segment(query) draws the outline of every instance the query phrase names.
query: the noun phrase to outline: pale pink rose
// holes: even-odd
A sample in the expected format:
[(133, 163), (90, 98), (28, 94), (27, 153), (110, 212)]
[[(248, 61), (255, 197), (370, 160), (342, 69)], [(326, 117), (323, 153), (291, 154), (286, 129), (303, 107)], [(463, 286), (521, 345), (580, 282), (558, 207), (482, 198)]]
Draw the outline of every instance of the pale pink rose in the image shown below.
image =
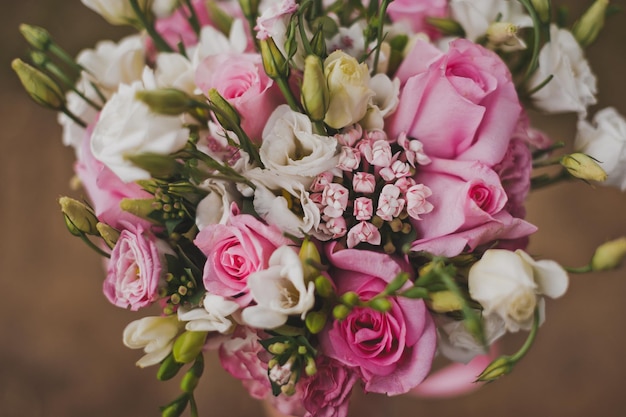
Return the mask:
[(260, 142), (265, 125), (271, 114), (280, 104), (284, 103), (284, 99), (277, 86), (265, 73), (260, 54), (233, 54), (212, 55), (206, 58), (200, 63), (196, 71), (195, 80), (197, 86), (206, 94), (211, 88), (215, 88), (238, 112), (241, 117), (241, 127), (253, 141)]
[(432, 192), (428, 187), (423, 184), (417, 184), (410, 187), (405, 194), (407, 202), (407, 213), (413, 218), (417, 220), (422, 220), (418, 215), (430, 213), (434, 208), (432, 204), (425, 199), (433, 194)]
[(447, 0), (396, 0), (390, 3), (387, 10), (392, 22), (398, 22), (407, 24), (414, 33), (425, 32), (432, 37), (437, 36), (437, 31), (425, 21), (427, 17), (446, 17), (447, 13)]
[(375, 189), (376, 183), (375, 177), (373, 174), (362, 172), (358, 172), (354, 174), (352, 185), (353, 183), (353, 190), (358, 193), (369, 194), (373, 193)]
[(405, 200), (400, 197), (400, 189), (394, 185), (390, 184), (386, 184), (382, 189), (379, 197), (376, 215), (386, 221), (391, 221), (394, 217), (398, 217), (404, 208), (405, 204)]
[(347, 238), (347, 244), (348, 248), (352, 248), (356, 246), (361, 243), (367, 243), (373, 245), (380, 245), (382, 237), (378, 229), (374, 225), (370, 223), (365, 221), (361, 221), (355, 225), (348, 231)]
[(122, 229), (124, 223), (139, 224), (145, 227), (149, 226), (150, 222), (137, 217), (121, 209), (119, 204), (122, 199), (127, 198), (139, 199), (152, 197), (152, 195), (143, 190), (140, 186), (133, 182), (125, 183), (107, 167), (101, 162), (94, 158), (90, 146), (90, 138), (86, 137), (82, 142), (79, 153), (79, 157), (74, 167), (76, 173), (89, 198), (96, 215), (100, 221), (118, 229)]
[(208, 292), (228, 298), (232, 297), (242, 307), (247, 306), (252, 299), (247, 283), (248, 277), (254, 272), (268, 268), (268, 260), (276, 248), (290, 243), (277, 228), (268, 226), (250, 215), (240, 214), (235, 210), (226, 224), (215, 224), (206, 226), (195, 238), (194, 244), (208, 257), (204, 267), (203, 279), (204, 285)]
[(359, 197), (354, 200), (353, 216), (354, 215), (356, 219), (360, 221), (365, 220), (370, 220), (373, 214), (373, 203), (371, 199), (366, 197)]
[(344, 171), (352, 171), (357, 170), (359, 166), (361, 161), (361, 157), (360, 152), (356, 149), (346, 146), (342, 146), (337, 167)]
[(450, 43), (449, 51), (444, 54), (428, 43), (419, 40), (398, 69), (398, 75), (403, 83), (398, 110), (386, 120), (389, 137), (398, 137), (403, 134), (421, 141), (426, 156), (462, 160), (477, 160), (491, 167), (501, 161), (505, 153), (521, 112), (519, 100), (507, 66), (494, 52), (464, 39), (458, 39)]
[(347, 416), (350, 397), (354, 385), (358, 380), (358, 376), (356, 372), (336, 361), (320, 355), (316, 361), (317, 373), (314, 375), (301, 381), (301, 387), (303, 399), (303, 404), (306, 411), (305, 417), (343, 417)]
[(433, 210), (418, 221), (411, 221), (419, 236), (412, 246), (412, 250), (419, 251), (423, 250), (438, 255), (450, 257), (455, 256), (467, 249), (472, 250), (480, 245), (519, 239), (526, 237), (536, 231), (536, 227), (519, 218), (514, 217), (506, 210), (507, 196), (498, 176), (491, 168), (477, 161), (455, 161), (434, 159), (431, 164), (421, 169), (414, 179), (430, 188), (432, 194), (428, 200), (434, 206)]
[(107, 276), (103, 284), (103, 291), (107, 299), (114, 305), (134, 311), (150, 305), (158, 299), (158, 289), (163, 277), (164, 271), (163, 265), (165, 253), (174, 253), (166, 243), (158, 239), (141, 225), (129, 225), (121, 233), (107, 263)]
[[(335, 320), (320, 335), (320, 344), (325, 355), (359, 371), (364, 384), (365, 391), (395, 395), (405, 393), (419, 384), (429, 373), (436, 348), (436, 330), (432, 319), (423, 301), (399, 297), (391, 297), (392, 310), (382, 313), (366, 307), (355, 307), (343, 321)], [(329, 244), (326, 251), (330, 265), (329, 275), (336, 285), (338, 295), (352, 290), (357, 293), (361, 299), (367, 300), (379, 294), (398, 273), (410, 271), (410, 266), (402, 259), (384, 254), (365, 250), (347, 249), (334, 251), (336, 244)]]
[(324, 208), (323, 213), (324, 215), (332, 218), (341, 217), (347, 206), (349, 195), (349, 190), (342, 185), (335, 183), (330, 183), (324, 190), (322, 195)]

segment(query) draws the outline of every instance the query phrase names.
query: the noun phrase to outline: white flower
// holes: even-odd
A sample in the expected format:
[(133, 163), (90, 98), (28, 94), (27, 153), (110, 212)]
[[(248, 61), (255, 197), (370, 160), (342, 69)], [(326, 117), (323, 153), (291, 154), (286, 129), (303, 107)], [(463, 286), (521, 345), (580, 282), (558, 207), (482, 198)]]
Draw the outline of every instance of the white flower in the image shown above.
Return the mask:
[(526, 13), (522, 5), (516, 0), (451, 0), (449, 5), (452, 18), (461, 24), (468, 39), (475, 41), (487, 33), (487, 31), (491, 24), (497, 21), (509, 23), (519, 27), (532, 27), (532, 19)]
[(203, 308), (199, 308), (188, 310), (181, 307), (178, 311), (178, 320), (186, 322), (185, 329), (189, 331), (208, 331), (212, 332), (216, 331), (225, 335), (233, 330), (234, 322), (227, 317), (239, 310), (239, 305), (235, 302), (227, 299), (218, 295), (207, 293), (203, 300)]
[[(455, 320), (442, 315), (436, 315), (438, 335), (438, 349), (445, 357), (453, 361), (458, 362), (467, 363), (476, 356), (486, 353), (484, 348), (467, 329), (464, 322), (460, 320)], [(483, 329), (487, 345), (490, 345), (505, 334), (504, 321), (499, 316), (493, 315), (483, 317)]]
[(156, 15), (155, 16), (159, 18), (163, 18), (171, 15), (178, 5), (178, 0), (153, 0), (152, 8), (152, 12)]
[(268, 329), (276, 328), (284, 324), (290, 315), (299, 315), (303, 320), (307, 312), (313, 307), (315, 300), (314, 294), (315, 286), (313, 282), (305, 284), (302, 264), (296, 252), (288, 246), (283, 246), (276, 249), (271, 256), (266, 270), (258, 271), (249, 276), (247, 282), (251, 293), (257, 305), (244, 309), (242, 315), (243, 322), (252, 327)]
[(530, 90), (537, 87), (551, 76), (554, 76), (545, 86), (532, 95), (533, 103), (540, 109), (551, 113), (568, 112), (576, 112), (584, 116), (586, 113), (587, 107), (596, 103), (596, 77), (592, 72), (580, 46), (571, 32), (553, 25), (550, 30), (551, 41), (544, 45), (539, 54), (539, 66), (529, 81), (528, 86)]
[(142, 368), (156, 364), (163, 360), (172, 351), (173, 341), (181, 327), (176, 316), (168, 316), (166, 317), (146, 317), (129, 323), (124, 330), (123, 335), (123, 341), (124, 345), (132, 349), (143, 349), (146, 354), (135, 364)]
[(230, 216), (232, 203), (236, 201), (235, 193), (232, 184), (210, 179), (201, 184), (201, 188), (208, 190), (209, 194), (198, 203), (196, 210), (196, 224), (199, 230), (203, 230), (206, 226), (214, 224), (225, 224)]
[(609, 107), (601, 110), (595, 114), (593, 121), (593, 125), (583, 120), (579, 121), (577, 135), (575, 143), (575, 149), (586, 154), (591, 156), (600, 162), (601, 166), (608, 175), (608, 179), (603, 183), (612, 186), (619, 187), (622, 191), (626, 191), (626, 120), (613, 108)]
[(359, 64), (355, 58), (342, 51), (338, 50), (329, 55), (324, 62), (324, 72), (327, 79), (330, 95), (330, 101), (324, 122), (335, 129), (339, 129), (358, 122), (365, 116), (372, 97), (375, 93), (370, 87), (370, 78), (367, 64)]
[(102, 111), (93, 132), (91, 140), (91, 149), (94, 157), (102, 162), (124, 181), (129, 182), (141, 179), (149, 179), (151, 174), (133, 165), (126, 157), (146, 153), (170, 154), (180, 149), (186, 144), (189, 134), (188, 129), (183, 127), (180, 117), (159, 115), (151, 112), (147, 105), (135, 99), (136, 92), (142, 90), (143, 86), (139, 81), (130, 85), (121, 85), (117, 93), (107, 102)]
[[(80, 0), (84, 5), (93, 10), (99, 14), (110, 23), (114, 25), (122, 25), (131, 24), (137, 21), (137, 16), (128, 0)], [(152, 0), (139, 0), (138, 3), (141, 10), (146, 11), (152, 7)]]
[[(86, 135), (86, 130), (65, 114), (59, 113), (58, 118), (58, 122), (62, 127), (63, 131), (62, 138), (64, 146), (71, 146), (75, 149), (77, 156), (80, 154), (80, 147)], [(96, 119), (97, 115), (97, 111), (75, 92), (71, 91), (66, 94), (66, 105), (69, 111), (88, 124), (92, 124)]]
[(486, 251), (481, 259), (472, 266), (469, 273), (468, 282), (470, 296), (483, 306), (483, 316), (496, 315), (503, 319), (508, 331), (515, 332), (520, 329), (529, 330), (532, 326), (534, 311), (539, 303), (539, 295), (545, 295), (555, 299), (565, 293), (569, 281), (568, 276), (564, 269), (554, 261), (548, 260), (536, 261), (521, 249), (514, 252), (500, 249), (492, 249)]
[(174, 88), (185, 92), (191, 96), (196, 92), (196, 88), (194, 77), (195, 72), (190, 61), (184, 56), (178, 53), (158, 53), (156, 60), (156, 64), (154, 74), (156, 81), (157, 87), (162, 88)]
[(377, 74), (371, 78), (369, 85), (374, 93), (366, 114), (362, 122), (363, 127), (368, 130), (382, 130), (384, 127), (384, 119), (396, 110), (399, 102), (400, 85), (400, 81), (397, 77), (392, 81), (386, 74)]

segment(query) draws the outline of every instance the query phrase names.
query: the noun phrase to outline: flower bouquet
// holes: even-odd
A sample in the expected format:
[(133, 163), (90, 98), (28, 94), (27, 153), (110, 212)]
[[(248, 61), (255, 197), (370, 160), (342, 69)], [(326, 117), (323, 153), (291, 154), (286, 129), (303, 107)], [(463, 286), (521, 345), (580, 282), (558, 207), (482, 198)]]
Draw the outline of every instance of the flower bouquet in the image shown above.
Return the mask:
[[(215, 350), (224, 369), (242, 382), (254, 398), (265, 399), (284, 414), (315, 416), (345, 416), (354, 384), (369, 392), (391, 395), (465, 392), (509, 373), (530, 348), (545, 317), (545, 299), (562, 297), (569, 284), (568, 274), (617, 268), (626, 253), (626, 237), (601, 244), (586, 266), (568, 269), (551, 260), (536, 259), (524, 251), (536, 227), (524, 219), (528, 191), (575, 179), (598, 182), (626, 189), (626, 120), (612, 108), (600, 110), (590, 119), (587, 108), (596, 103), (596, 80), (582, 49), (594, 41), (612, 9), (607, 0), (597, 0), (572, 23), (547, 0), (383, 0), (379, 1), (325, 0), (180, 0), (81, 0), (111, 23), (136, 27), (139, 32), (118, 42), (104, 41), (72, 58), (41, 28), (23, 25), (20, 30), (33, 49), (29, 64), (16, 58), (12, 65), (30, 96), (37, 102), (59, 112), (64, 144), (76, 150), (75, 172), (86, 199), (60, 198), (67, 229), (105, 258), (104, 296), (115, 306), (145, 313), (122, 332), (125, 346), (145, 351), (137, 366), (154, 366), (159, 380), (180, 379), (180, 395), (161, 407), (163, 416), (198, 415), (195, 390), (202, 375), (205, 354)], [(547, 113), (578, 113), (578, 134), (572, 144), (557, 143), (532, 126), (526, 111), (531, 108)], [(498, 357), (493, 346), (504, 334), (526, 330), (528, 338), (518, 351)], [(453, 362), (450, 368), (432, 373), (431, 365), (436, 354)]]

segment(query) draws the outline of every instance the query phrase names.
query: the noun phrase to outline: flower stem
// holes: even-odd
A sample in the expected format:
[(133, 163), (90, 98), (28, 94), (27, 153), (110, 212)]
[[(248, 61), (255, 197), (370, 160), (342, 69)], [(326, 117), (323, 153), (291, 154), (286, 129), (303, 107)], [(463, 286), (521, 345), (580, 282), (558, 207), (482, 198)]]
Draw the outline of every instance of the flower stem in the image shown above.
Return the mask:
[(148, 19), (144, 12), (141, 9), (138, 3), (138, 0), (129, 0), (132, 8), (143, 27), (154, 42), (157, 49), (162, 52), (174, 52), (173, 50), (156, 30), (153, 24)]

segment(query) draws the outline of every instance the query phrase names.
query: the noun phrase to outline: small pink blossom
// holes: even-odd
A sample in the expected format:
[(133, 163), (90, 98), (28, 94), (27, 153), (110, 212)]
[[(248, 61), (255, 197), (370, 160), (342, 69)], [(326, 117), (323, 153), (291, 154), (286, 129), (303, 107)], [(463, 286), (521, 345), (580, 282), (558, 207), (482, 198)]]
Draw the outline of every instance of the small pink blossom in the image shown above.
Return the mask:
[(376, 129), (372, 130), (369, 130), (365, 132), (364, 137), (365, 139), (370, 140), (374, 142), (379, 141), (387, 141), (388, 137), (385, 131)]
[(405, 194), (408, 215), (417, 220), (422, 220), (419, 216), (421, 214), (426, 214), (431, 212), (434, 207), (431, 203), (426, 200), (426, 198), (432, 195), (432, 190), (423, 184), (416, 184), (409, 188)]
[(390, 166), (382, 168), (379, 172), (379, 175), (386, 181), (392, 181), (399, 178), (408, 177), (411, 173), (411, 167), (406, 163), (399, 160), (394, 160)]
[(379, 231), (374, 225), (366, 221), (362, 221), (351, 228), (347, 235), (347, 244), (348, 248), (352, 248), (362, 242), (371, 244), (372, 245), (379, 245), (381, 242), (381, 236)]
[(426, 165), (431, 162), (430, 158), (425, 154), (423, 149), (423, 145), (420, 141), (415, 139), (409, 140), (404, 132), (398, 136), (397, 143), (405, 150), (404, 154), (408, 162), (412, 167), (416, 167), (416, 164), (421, 165)]
[(330, 235), (331, 233), (333, 240), (344, 236), (347, 232), (347, 225), (345, 219), (342, 217), (333, 218), (329, 219), (326, 223), (326, 227)]
[(322, 202), (324, 206), (323, 214), (331, 218), (341, 217), (347, 206), (349, 194), (349, 190), (341, 184), (332, 183), (325, 188), (322, 195)]
[(353, 190), (359, 193), (370, 194), (374, 192), (376, 184), (375, 176), (372, 174), (364, 172), (358, 172), (354, 174), (353, 181)]
[(349, 127), (345, 129), (342, 133), (336, 134), (335, 137), (337, 139), (338, 143), (344, 146), (352, 147), (363, 137), (363, 132), (361, 126), (357, 124)]
[(410, 187), (415, 186), (416, 182), (413, 178), (409, 177), (405, 177), (398, 179), (394, 184), (395, 186), (399, 188), (402, 194), (406, 194), (408, 191)]
[(394, 185), (390, 184), (386, 184), (383, 188), (379, 197), (378, 206), (376, 213), (382, 220), (390, 221), (395, 217), (399, 216), (403, 209), (406, 201), (400, 197), (400, 189)]
[(333, 179), (333, 175), (331, 171), (326, 171), (316, 176), (311, 186), (310, 187), (310, 191), (315, 192), (322, 192), (328, 185), (332, 183)]
[(379, 140), (375, 141), (369, 140), (363, 140), (358, 144), (358, 148), (367, 161), (374, 166), (385, 167), (390, 166), (392, 159), (392, 153), (390, 144), (384, 140)]
[(364, 220), (368, 220), (372, 218), (373, 212), (373, 203), (371, 199), (366, 197), (359, 197), (354, 200), (354, 206), (353, 213), (357, 220), (361, 221)]
[(356, 149), (347, 146), (343, 146), (340, 153), (339, 157), (339, 161), (337, 167), (344, 171), (352, 171), (357, 170), (359, 166), (361, 161), (361, 156), (360, 152)]

